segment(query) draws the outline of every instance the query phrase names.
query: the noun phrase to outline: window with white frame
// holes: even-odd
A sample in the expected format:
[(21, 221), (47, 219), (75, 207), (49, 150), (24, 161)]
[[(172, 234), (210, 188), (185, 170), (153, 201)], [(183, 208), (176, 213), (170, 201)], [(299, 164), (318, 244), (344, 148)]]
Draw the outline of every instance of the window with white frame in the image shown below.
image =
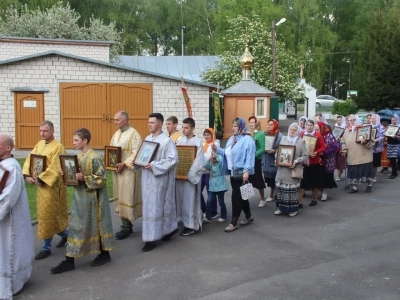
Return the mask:
[(267, 98), (256, 98), (255, 101), (255, 116), (258, 118), (266, 118), (266, 112)]

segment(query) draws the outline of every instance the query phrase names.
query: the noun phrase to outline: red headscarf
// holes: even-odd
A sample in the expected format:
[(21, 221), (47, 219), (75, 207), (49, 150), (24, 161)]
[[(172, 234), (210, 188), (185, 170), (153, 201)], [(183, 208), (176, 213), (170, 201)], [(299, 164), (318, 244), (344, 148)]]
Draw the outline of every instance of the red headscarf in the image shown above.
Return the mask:
[(319, 125), (320, 130), (320, 134), (323, 136), (327, 135), (330, 132), (328, 126), (323, 122), (317, 122), (318, 127)]
[[(270, 132), (270, 130), (267, 130), (268, 134), (272, 135), (276, 135), (279, 131), (279, 124), (277, 120), (273, 119), (272, 119), (273, 124), (273, 128)], [(269, 123), (271, 120), (269, 121), (267, 122)]]

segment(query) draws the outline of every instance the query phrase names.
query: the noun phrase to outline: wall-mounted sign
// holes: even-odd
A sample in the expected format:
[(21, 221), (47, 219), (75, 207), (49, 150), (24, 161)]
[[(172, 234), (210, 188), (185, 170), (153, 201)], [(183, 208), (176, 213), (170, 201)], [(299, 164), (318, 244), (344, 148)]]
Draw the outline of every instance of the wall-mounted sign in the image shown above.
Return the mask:
[(26, 108), (36, 108), (37, 106), (37, 101), (35, 100), (23, 100), (23, 107)]

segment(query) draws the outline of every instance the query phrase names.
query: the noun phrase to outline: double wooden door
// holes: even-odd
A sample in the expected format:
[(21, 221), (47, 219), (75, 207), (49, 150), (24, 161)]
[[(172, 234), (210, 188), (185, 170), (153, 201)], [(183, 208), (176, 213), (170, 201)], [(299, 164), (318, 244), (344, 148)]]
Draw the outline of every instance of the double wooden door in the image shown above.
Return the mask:
[(87, 128), (92, 133), (91, 147), (95, 149), (101, 149), (108, 145), (112, 136), (117, 129), (114, 123), (114, 117), (115, 113), (122, 110), (127, 112), (129, 116), (131, 126), (138, 130), (143, 138), (149, 134), (147, 125), (148, 121), (148, 116), (152, 111), (152, 84), (126, 83), (100, 83), (60, 83), (61, 130), (61, 138), (62, 142), (66, 148), (73, 148), (72, 141), (73, 132), (77, 129), (83, 127)]

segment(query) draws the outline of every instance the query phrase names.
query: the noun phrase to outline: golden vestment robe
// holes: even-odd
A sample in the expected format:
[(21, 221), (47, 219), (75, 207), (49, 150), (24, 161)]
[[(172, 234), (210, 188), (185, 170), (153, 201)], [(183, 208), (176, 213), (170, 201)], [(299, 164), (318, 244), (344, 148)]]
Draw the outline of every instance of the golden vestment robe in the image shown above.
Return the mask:
[(79, 166), (84, 176), (84, 183), (79, 186), (74, 186), (74, 191), (73, 200), (71, 206), (71, 212), (66, 256), (73, 257), (80, 257), (92, 253), (99, 253), (101, 249), (108, 251), (113, 250), (114, 246), (114, 236), (111, 217), (110, 207), (106, 184), (106, 170), (104, 164), (101, 159), (93, 150), (89, 150), (87, 153), (78, 155)]
[[(60, 233), (66, 229), (68, 225), (67, 199), (66, 188), (60, 175), (60, 170), (61, 168), (59, 154), (66, 154), (64, 146), (59, 142), (54, 140), (47, 144), (43, 139), (37, 143), (31, 153), (46, 156), (46, 162), (45, 171), (40, 174), (39, 178), (45, 183), (40, 186), (36, 186), (37, 190), (37, 216), (38, 224), (37, 237), (40, 239), (47, 239), (52, 238), (54, 234)], [(26, 160), (23, 167), (23, 174), (30, 176), (30, 154)]]
[(140, 134), (132, 127), (129, 128), (122, 131), (118, 130), (112, 137), (110, 145), (113, 146), (117, 146), (121, 147), (121, 162), (125, 164), (125, 166), (122, 173), (113, 172), (113, 186), (114, 208), (115, 212), (122, 218), (128, 219), (132, 222), (142, 216), (142, 203), (141, 180), (141, 170), (135, 173), (132, 164), (141, 145), (142, 140)]
[(170, 137), (173, 141), (176, 145), (177, 143), (182, 137), (182, 133), (181, 133), (178, 131), (177, 131), (172, 135)]

